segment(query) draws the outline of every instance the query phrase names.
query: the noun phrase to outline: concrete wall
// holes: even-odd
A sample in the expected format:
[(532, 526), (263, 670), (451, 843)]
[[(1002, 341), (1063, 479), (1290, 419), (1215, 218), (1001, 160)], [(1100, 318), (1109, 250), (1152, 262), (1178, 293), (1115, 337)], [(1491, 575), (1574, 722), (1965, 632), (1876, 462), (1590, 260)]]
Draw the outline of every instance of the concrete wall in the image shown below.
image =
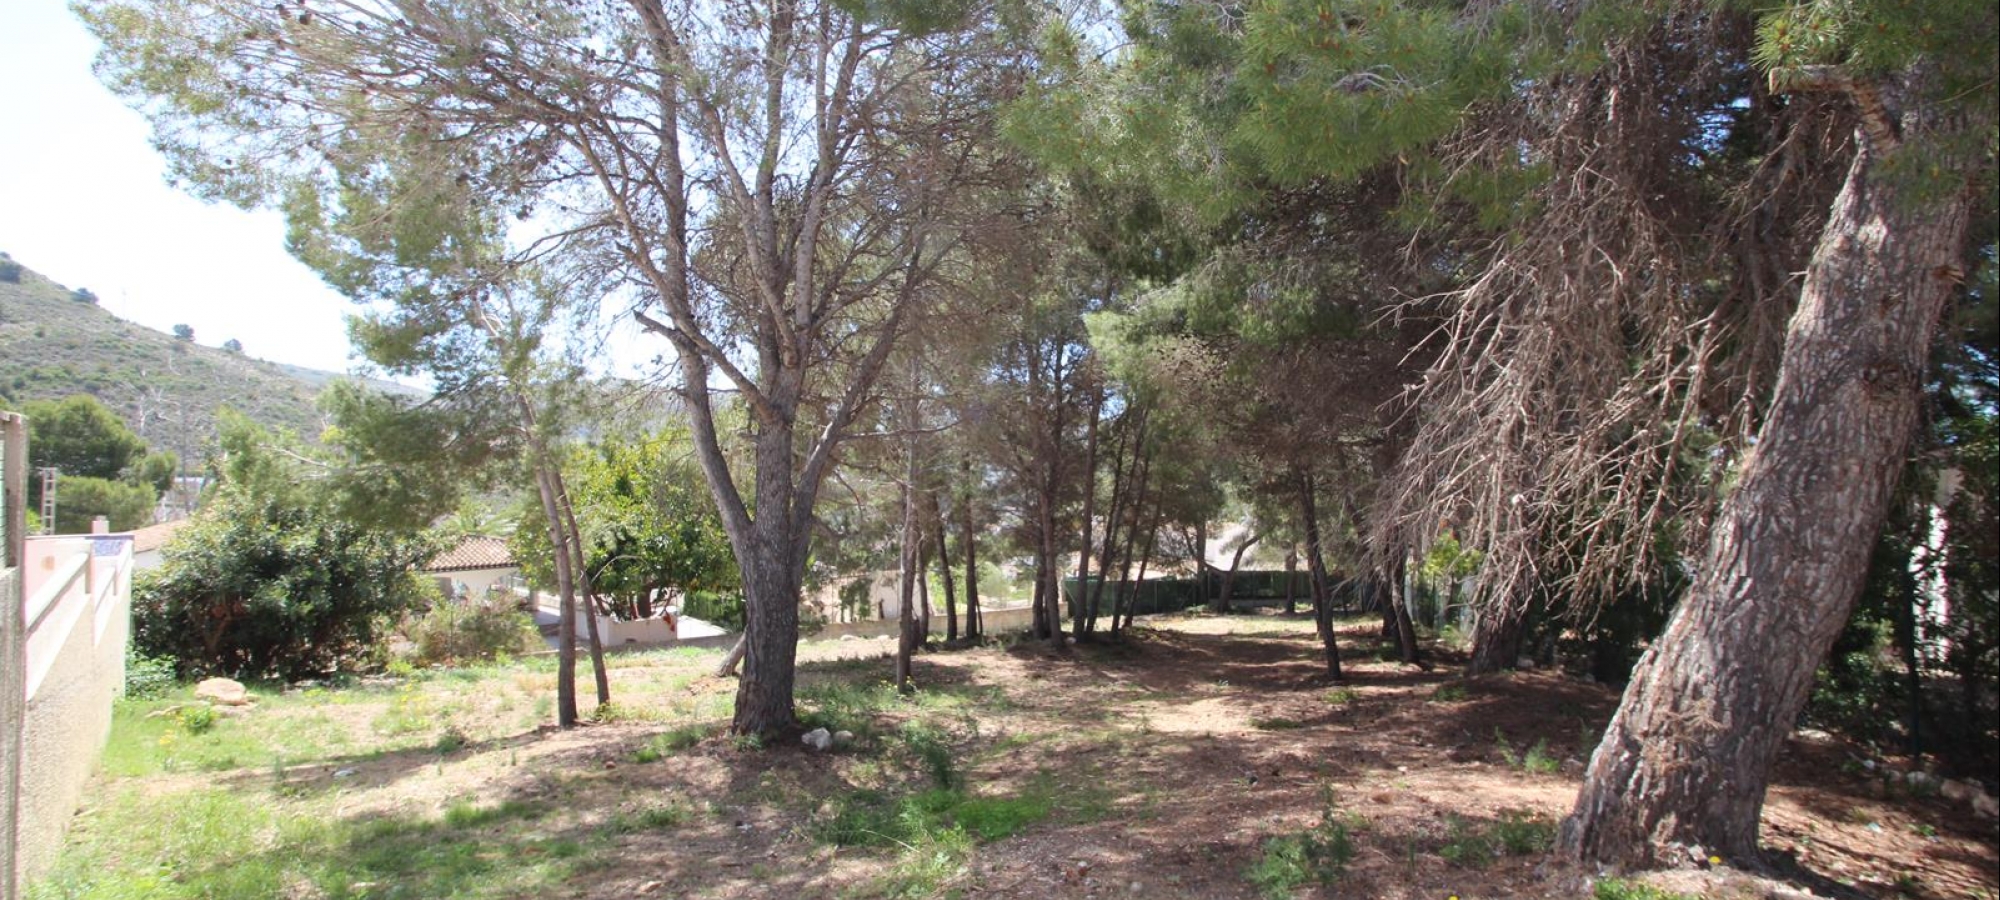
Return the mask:
[[(845, 623), (829, 624), (807, 639), (825, 639), (851, 635), (858, 637), (893, 636), (898, 632), (899, 623), (895, 618)], [(1005, 608), (987, 608), (982, 605), (982, 620), (986, 634), (997, 634), (1004, 631), (1029, 628), (1033, 621), (1032, 608), (1028, 606)], [(942, 639), (946, 632), (946, 619), (940, 601), (934, 598), (931, 631), (933, 637)], [(964, 631), (964, 611), (960, 608), (960, 631)]]
[(22, 566), (24, 553), (27, 455), (25, 419), (14, 413), (0, 411), (0, 900), (14, 900), (18, 895), (16, 850), (19, 818), (18, 790), (21, 765), (21, 734), (25, 708), (25, 651), (26, 623), (23, 615)]
[(28, 538), (24, 555), (26, 639), (25, 713), (23, 718), (16, 867), (23, 884), (45, 871), (60, 850), (62, 838), (110, 731), (112, 701), (123, 689), (130, 621), (131, 543), (129, 536)]

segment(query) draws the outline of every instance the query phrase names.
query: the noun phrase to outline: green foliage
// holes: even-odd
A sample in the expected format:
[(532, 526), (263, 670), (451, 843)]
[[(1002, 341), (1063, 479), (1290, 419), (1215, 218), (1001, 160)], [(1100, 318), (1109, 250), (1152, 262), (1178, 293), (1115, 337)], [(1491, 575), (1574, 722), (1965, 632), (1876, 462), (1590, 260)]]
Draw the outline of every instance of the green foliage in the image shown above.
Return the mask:
[[(595, 593), (610, 597), (613, 614), (628, 620), (653, 616), (676, 599), (699, 599), (696, 605), (723, 621), (740, 620), (741, 597), (735, 591), (741, 575), (702, 476), (692, 461), (690, 437), (678, 427), (633, 440), (610, 439), (572, 454), (563, 472), (588, 551), (585, 559)], [(547, 589), (554, 587), (553, 555), (539, 505), (525, 510), (510, 542), (529, 580)]]
[(89, 533), (94, 517), (103, 516), (108, 518), (112, 532), (131, 530), (151, 523), (157, 495), (151, 486), (90, 477), (61, 476), (57, 481), (57, 502), (55, 529), (57, 533), (70, 534)]
[(1305, 831), (1270, 837), (1263, 842), (1260, 859), (1246, 872), (1246, 877), (1268, 897), (1277, 900), (1291, 896), (1294, 889), (1308, 883), (1331, 885), (1339, 879), (1354, 856), (1355, 848), (1347, 823), (1338, 815), (1329, 799), (1318, 822)]
[(299, 451), (244, 420), (227, 417), (220, 482), (203, 508), (167, 549), (162, 565), (138, 579), (134, 587), (134, 645), (140, 652), (173, 658), (184, 673), (213, 672), (239, 676), (299, 678), (328, 673), (359, 662), (377, 642), (381, 625), (423, 598), (423, 581), (410, 569), (437, 551), (435, 539), (364, 527), (334, 514), (339, 501), (313, 483), (320, 469)]
[(1556, 834), (1556, 824), (1548, 820), (1519, 810), (1502, 811), (1500, 820), (1489, 827), (1489, 833), (1503, 851), (1511, 855), (1527, 855), (1549, 851), (1554, 845)]
[(76, 302), (84, 303), (94, 305), (98, 304), (99, 298), (93, 292), (86, 288), (78, 288), (71, 293), (71, 299)]
[(902, 723), (894, 734), (897, 739), (918, 762), (936, 787), (948, 789), (958, 786), (961, 782), (947, 734), (935, 726), (919, 720)]
[(1432, 691), (1429, 701), (1436, 703), (1444, 703), (1461, 702), (1469, 698), (1469, 691), (1463, 683), (1457, 682), (1449, 682), (1439, 685)]
[(242, 343), (236, 339), (232, 338), (223, 342), (220, 347), (223, 351), (234, 354), (242, 354), (244, 350)]
[(520, 610), (509, 597), (448, 597), (439, 592), (426, 579), (423, 591), (429, 599), (428, 606), (405, 618), (398, 630), (412, 646), (407, 659), (415, 666), (459, 665), (511, 658), (518, 654), (543, 647), (540, 636), (530, 615)]
[(1616, 877), (1609, 877), (1598, 880), (1593, 890), (1593, 900), (1701, 900), (1696, 895), (1666, 890), (1644, 883)]
[(0, 255), (0, 283), (20, 284), (23, 266), (18, 262)]
[(652, 737), (634, 754), (634, 761), (641, 764), (659, 761), (698, 744), (712, 733), (713, 729), (702, 725), (683, 725)]
[(145, 455), (146, 445), (119, 417), (92, 396), (79, 394), (54, 402), (29, 402), (22, 410), (30, 419), (30, 465), (36, 467), (55, 466), (65, 475), (108, 480), (118, 479)]
[(1561, 760), (1548, 752), (1548, 742), (1546, 738), (1539, 739), (1524, 753), (1517, 753), (1502, 731), (1495, 729), (1495, 744), (1504, 761), (1510, 766), (1532, 774), (1554, 774), (1560, 770)]
[(158, 699), (177, 687), (178, 683), (173, 660), (164, 657), (148, 656), (133, 650), (128, 650), (126, 662), (124, 692), (126, 699)]
[(183, 323), (172, 326), (172, 333), (175, 339), (184, 342), (192, 342), (194, 339), (194, 333), (193, 328), (189, 325)]

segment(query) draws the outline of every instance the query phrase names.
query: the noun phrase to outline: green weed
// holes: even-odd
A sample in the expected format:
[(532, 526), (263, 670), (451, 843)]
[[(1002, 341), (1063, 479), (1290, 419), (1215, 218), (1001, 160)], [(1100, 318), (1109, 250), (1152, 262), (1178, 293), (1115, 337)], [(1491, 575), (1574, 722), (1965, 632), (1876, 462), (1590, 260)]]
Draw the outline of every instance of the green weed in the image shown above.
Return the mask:
[(1303, 727), (1303, 723), (1297, 720), (1283, 717), (1271, 717), (1269, 718), (1252, 718), (1250, 723), (1254, 729), (1271, 731), (1280, 730), (1295, 730)]
[(1701, 900), (1697, 895), (1669, 891), (1639, 882), (1614, 877), (1602, 879), (1596, 883), (1593, 894), (1594, 900)]
[(1430, 702), (1444, 703), (1466, 701), (1469, 697), (1469, 691), (1464, 684), (1456, 682), (1450, 682), (1440, 685), (1434, 690), (1429, 698)]
[(636, 763), (653, 763), (696, 745), (710, 734), (712, 729), (705, 725), (692, 724), (678, 727), (654, 736), (634, 754), (633, 758)]

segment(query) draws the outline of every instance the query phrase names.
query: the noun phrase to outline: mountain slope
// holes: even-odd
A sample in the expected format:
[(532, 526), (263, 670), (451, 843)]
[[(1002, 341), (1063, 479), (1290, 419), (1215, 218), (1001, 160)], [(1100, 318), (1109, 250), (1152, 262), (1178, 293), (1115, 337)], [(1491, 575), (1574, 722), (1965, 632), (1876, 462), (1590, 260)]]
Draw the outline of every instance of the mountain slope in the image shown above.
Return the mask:
[[(13, 269), (0, 254), (0, 395), (15, 403), (90, 393), (122, 416), (155, 449), (170, 449), (191, 463), (199, 460), (214, 434), (216, 410), (226, 405), (265, 425), (290, 429), (312, 441), (324, 427), (314, 400), (321, 387), (342, 375), (267, 362), (182, 340), (121, 319), (28, 268)], [(19, 281), (5, 280), (11, 272)]]

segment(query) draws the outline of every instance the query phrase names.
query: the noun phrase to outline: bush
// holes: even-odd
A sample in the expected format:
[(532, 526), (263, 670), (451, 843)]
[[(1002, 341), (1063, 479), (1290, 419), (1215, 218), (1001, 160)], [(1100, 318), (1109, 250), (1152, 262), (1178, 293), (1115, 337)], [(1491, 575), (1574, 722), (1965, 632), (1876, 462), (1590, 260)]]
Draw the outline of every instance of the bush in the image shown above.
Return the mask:
[(134, 699), (157, 699), (164, 696), (177, 686), (178, 682), (173, 661), (165, 657), (147, 656), (128, 649), (126, 664), (125, 696)]
[(358, 661), (377, 641), (380, 623), (392, 620), (422, 598), (424, 581), (408, 569), (428, 555), (429, 545), (411, 538), (373, 532), (315, 510), (224, 493), (200, 512), (166, 549), (163, 565), (136, 578), (133, 591), (133, 644), (141, 653), (170, 658), (184, 674), (215, 673), (241, 677), (277, 677), (291, 680), (326, 675)]
[(93, 292), (86, 288), (79, 288), (71, 292), (71, 299), (76, 302), (84, 303), (94, 305), (98, 304), (99, 298)]
[(10, 259), (0, 259), (0, 282), (19, 284), (23, 270), (22, 265)]
[(446, 597), (427, 580), (415, 590), (431, 595), (427, 611), (404, 619), (398, 631), (411, 644), (404, 660), (418, 667), (479, 662), (509, 657), (541, 646), (540, 635), (529, 615), (517, 609), (509, 598), (475, 598), (459, 599)]

